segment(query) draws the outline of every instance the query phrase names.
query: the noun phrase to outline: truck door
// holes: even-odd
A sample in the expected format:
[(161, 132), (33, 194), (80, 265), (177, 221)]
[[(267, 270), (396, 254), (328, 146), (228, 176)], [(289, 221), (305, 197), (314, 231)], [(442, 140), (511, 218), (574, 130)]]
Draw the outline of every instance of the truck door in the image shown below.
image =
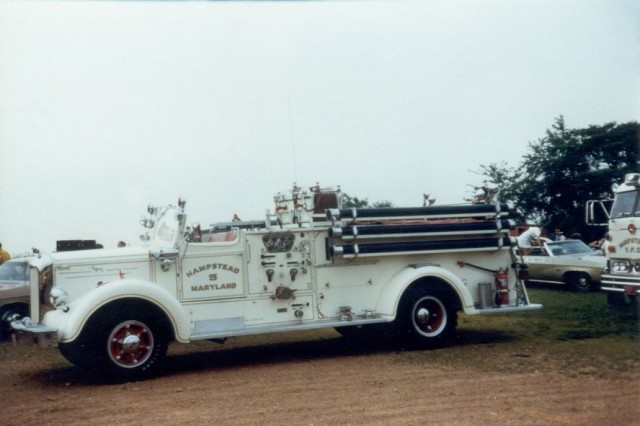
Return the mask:
[(183, 302), (194, 302), (243, 297), (247, 295), (244, 261), (245, 248), (241, 236), (241, 230), (232, 230), (205, 236), (202, 242), (188, 244), (182, 260), (180, 275), (180, 281), (178, 285), (178, 297)]

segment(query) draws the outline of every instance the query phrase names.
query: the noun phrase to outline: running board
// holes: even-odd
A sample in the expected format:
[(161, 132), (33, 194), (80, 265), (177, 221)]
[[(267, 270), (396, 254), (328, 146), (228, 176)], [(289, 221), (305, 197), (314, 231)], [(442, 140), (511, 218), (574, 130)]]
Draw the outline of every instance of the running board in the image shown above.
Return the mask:
[(192, 334), (190, 340), (194, 341), (199, 340), (207, 340), (217, 338), (244, 336), (250, 335), (304, 330), (364, 325), (389, 322), (393, 319), (389, 317), (376, 317), (374, 318), (355, 318), (349, 321), (337, 319), (316, 320), (295, 322), (293, 323), (289, 322), (280, 324), (274, 324), (255, 326), (244, 326), (222, 330), (209, 330), (203, 329)]
[(467, 313), (471, 315), (480, 314), (484, 315), (487, 314), (499, 314), (503, 313), (512, 312), (529, 311), (542, 309), (543, 305), (541, 304), (528, 304), (516, 306), (514, 305), (504, 306), (475, 309)]

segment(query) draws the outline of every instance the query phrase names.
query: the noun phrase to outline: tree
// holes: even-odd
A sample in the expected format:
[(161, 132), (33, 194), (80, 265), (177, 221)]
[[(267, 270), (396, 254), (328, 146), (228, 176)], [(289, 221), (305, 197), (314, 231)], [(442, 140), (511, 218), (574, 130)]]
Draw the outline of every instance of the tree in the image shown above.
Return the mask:
[(577, 232), (585, 236), (593, 233), (593, 229), (587, 227), (583, 220), (586, 200), (604, 198), (610, 195), (611, 185), (623, 178), (624, 174), (638, 171), (638, 137), (640, 127), (636, 121), (622, 124), (610, 123), (599, 126), (592, 125), (585, 129), (568, 129), (562, 116), (555, 120), (551, 129), (547, 129), (545, 137), (529, 144), (529, 151), (515, 170), (505, 164), (481, 166), (480, 174), (501, 184), (501, 199), (516, 204), (516, 214), (530, 222), (541, 224), (548, 229), (561, 228), (568, 235)]
[(393, 207), (393, 203), (391, 201), (385, 200), (375, 202), (370, 205), (368, 199), (360, 199), (356, 197), (352, 197), (345, 193), (341, 193), (342, 201), (342, 208), (368, 208), (372, 207), (374, 208), (389, 207)]
[(494, 189), (496, 201), (502, 203), (508, 203), (511, 207), (511, 218), (519, 222), (525, 222), (525, 212), (517, 205), (517, 186), (518, 170), (510, 166), (504, 161), (500, 163), (491, 163), (488, 165), (481, 165), (480, 169), (477, 173), (485, 177), (481, 186), (473, 186), (474, 195), (466, 201), (472, 201), (475, 197), (476, 192), (486, 187)]
[(391, 201), (387, 200), (383, 200), (379, 201), (373, 202), (371, 206), (374, 208), (379, 208), (394, 207), (394, 205)]
[(342, 203), (341, 203), (343, 208), (365, 208), (369, 206), (369, 203), (367, 199), (360, 199), (356, 197), (352, 197), (347, 194), (343, 192), (341, 193)]

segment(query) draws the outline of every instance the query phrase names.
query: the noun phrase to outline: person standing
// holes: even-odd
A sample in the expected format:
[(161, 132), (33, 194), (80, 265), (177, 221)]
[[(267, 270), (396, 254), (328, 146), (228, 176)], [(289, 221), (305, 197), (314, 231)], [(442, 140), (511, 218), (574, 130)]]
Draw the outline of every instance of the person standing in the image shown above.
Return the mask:
[(555, 234), (555, 241), (562, 241), (566, 240), (566, 238), (562, 230), (558, 228), (556, 228), (554, 232)]
[(533, 226), (528, 229), (519, 236), (517, 240), (520, 250), (522, 255), (528, 255), (532, 252), (532, 248), (534, 245), (538, 246), (542, 246), (540, 238), (541, 234), (541, 228)]
[(11, 259), (11, 258), (8, 252), (5, 251), (2, 247), (2, 243), (0, 243), (0, 264), (1, 264)]
[(609, 233), (606, 233), (602, 239), (593, 241), (594, 242), (589, 243), (589, 247), (595, 249), (600, 250), (604, 256), (605, 255), (607, 254), (608, 248), (610, 244), (611, 237)]

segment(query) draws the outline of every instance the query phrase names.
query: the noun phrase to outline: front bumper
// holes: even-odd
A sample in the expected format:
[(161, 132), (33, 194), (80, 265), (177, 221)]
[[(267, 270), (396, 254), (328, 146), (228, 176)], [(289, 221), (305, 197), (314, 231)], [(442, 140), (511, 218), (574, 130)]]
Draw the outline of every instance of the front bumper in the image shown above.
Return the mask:
[(10, 322), (11, 328), (17, 331), (25, 332), (31, 334), (33, 340), (39, 347), (48, 347), (57, 345), (58, 341), (58, 336), (57, 329), (41, 324), (33, 324), (31, 318), (27, 317), (19, 318), (14, 319)]
[(629, 293), (631, 291), (637, 292), (640, 288), (640, 276), (634, 275), (615, 275), (607, 273), (604, 273), (601, 278), (601, 290), (608, 291), (621, 292), (625, 292)]

